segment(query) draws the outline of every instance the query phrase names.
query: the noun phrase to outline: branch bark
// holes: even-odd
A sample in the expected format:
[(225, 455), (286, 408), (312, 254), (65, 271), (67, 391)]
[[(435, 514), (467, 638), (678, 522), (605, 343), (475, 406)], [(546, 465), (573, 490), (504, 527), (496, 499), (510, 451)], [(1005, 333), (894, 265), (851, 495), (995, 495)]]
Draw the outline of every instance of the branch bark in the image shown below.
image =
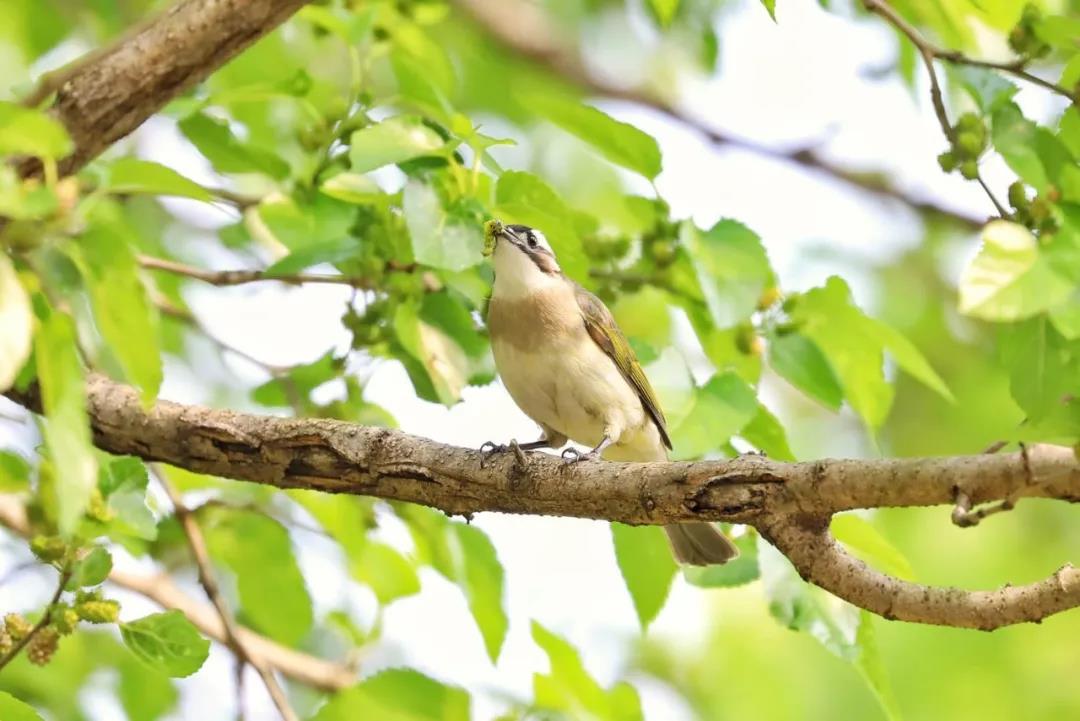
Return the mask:
[[(827, 533), (831, 515), (852, 509), (953, 504), (960, 492), (976, 504), (1009, 498), (1040, 497), (1080, 502), (1080, 465), (1070, 448), (1039, 444), (1022, 453), (929, 458), (874, 460), (826, 460), (790, 464), (752, 455), (725, 461), (645, 463), (586, 462), (570, 465), (544, 453), (529, 454), (524, 465), (511, 453), (481, 465), (481, 454), (389, 429), (360, 426), (335, 420), (268, 417), (161, 401), (145, 410), (135, 390), (96, 374), (88, 379), (88, 406), (95, 442), (103, 450), (169, 463), (193, 471), (284, 488), (301, 488), (414, 502), (462, 515), (486, 511), (593, 518), (633, 524), (666, 524), (685, 521), (723, 521), (753, 525), (787, 555), (805, 578), (860, 607), (899, 620), (984, 629), (1041, 618), (1080, 605), (1080, 572), (1068, 565), (1040, 584), (988, 592), (928, 587), (879, 574), (847, 554)], [(7, 394), (32, 410), (39, 406), (32, 395)]]
[[(56, 88), (56, 98), (50, 112), (65, 125), (75, 144), (75, 151), (58, 165), (62, 174), (72, 174), (119, 139), (125, 137), (168, 102), (188, 90), (297, 11), (308, 0), (183, 0), (104, 50), (94, 51), (51, 77), (46, 76), (31, 97), (40, 100)], [(30, 158), (19, 169), (25, 175), (40, 173), (40, 162)]]
[[(236, 630), (237, 636), (253, 659), (300, 683), (328, 692), (338, 691), (356, 683), (356, 671), (344, 665), (321, 659), (279, 644), (240, 625)], [(163, 608), (180, 610), (205, 635), (223, 644), (227, 644), (226, 632), (220, 617), (214, 609), (193, 599), (177, 586), (168, 574), (139, 575), (115, 569), (109, 573), (108, 581), (116, 586), (144, 596)], [(30, 526), (23, 506), (15, 496), (0, 494), (0, 525), (23, 538), (30, 537)]]

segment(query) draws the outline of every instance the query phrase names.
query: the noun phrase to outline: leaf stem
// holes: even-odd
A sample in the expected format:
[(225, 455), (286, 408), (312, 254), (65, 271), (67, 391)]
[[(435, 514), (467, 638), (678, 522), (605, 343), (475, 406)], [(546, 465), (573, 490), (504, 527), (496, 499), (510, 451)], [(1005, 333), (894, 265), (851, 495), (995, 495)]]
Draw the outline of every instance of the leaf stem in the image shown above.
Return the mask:
[(60, 573), (57, 588), (39, 620), (23, 638), (14, 644), (9, 652), (0, 658), (0, 671), (17, 656), (22, 650), (33, 638), (39, 632), (49, 624), (52, 609), (57, 605), (71, 576), (71, 571), (65, 568)]

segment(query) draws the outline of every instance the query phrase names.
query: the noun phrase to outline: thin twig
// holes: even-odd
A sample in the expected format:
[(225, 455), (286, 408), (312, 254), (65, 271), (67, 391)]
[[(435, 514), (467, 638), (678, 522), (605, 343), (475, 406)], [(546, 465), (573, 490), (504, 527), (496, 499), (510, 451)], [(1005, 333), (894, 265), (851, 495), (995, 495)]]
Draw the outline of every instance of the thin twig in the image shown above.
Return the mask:
[[(955, 506), (950, 518), (954, 524), (963, 528), (976, 526), (987, 517), (998, 513), (1010, 511), (1016, 506), (1017, 498), (1013, 496), (1008, 497), (996, 503), (972, 510), (972, 502), (969, 496), (957, 487), (956, 494)], [(1035, 483), (1030, 463), (1030, 458), (1026, 444), (1020, 443), (1020, 455), (1028, 485)], [(1000, 441), (990, 445), (983, 454), (995, 454), (1007, 444)]]
[(71, 576), (70, 570), (64, 569), (60, 574), (57, 588), (39, 620), (24, 637), (14, 644), (7, 654), (0, 658), (0, 671), (13, 660), (31, 640), (39, 632), (49, 624), (52, 609), (57, 605)]
[[(219, 287), (239, 285), (256, 282), (272, 281), (290, 284), (337, 284), (370, 291), (376, 287), (376, 283), (370, 278), (354, 276), (300, 273), (279, 274), (269, 273), (264, 270), (250, 269), (215, 271), (206, 270), (171, 260), (142, 255), (138, 259), (139, 264), (145, 268), (188, 277)], [(406, 270), (405, 266), (395, 266), (395, 269)]]
[(1075, 102), (1074, 94), (1064, 87), (1039, 77), (1025, 70), (1026, 63), (1023, 59), (1007, 62), (998, 62), (972, 58), (958, 51), (943, 48), (927, 40), (919, 31), (884, 0), (864, 0), (864, 5), (869, 11), (879, 15), (910, 39), (924, 56), (928, 56), (957, 65), (964, 65), (992, 69), (1007, 73), (1061, 95)]
[[(928, 72), (931, 86), (930, 94), (933, 107), (942, 130), (951, 145), (955, 145), (956, 133), (948, 117), (934, 64), (935, 58), (957, 63), (962, 63), (974, 65), (985, 65), (983, 61), (976, 62), (957, 52), (943, 50), (926, 40), (917, 29), (901, 17), (892, 7), (882, 0), (864, 0), (865, 7), (870, 11), (880, 16), (902, 33), (914, 44), (920, 55)], [(975, 178), (1002, 218), (1009, 218), (1010, 214), (1004, 206), (996, 197), (980, 174), (976, 173)]]
[(184, 503), (179, 493), (162, 472), (154, 472), (158, 482), (172, 502), (175, 514), (184, 532), (196, 566), (199, 580), (208, 598), (217, 611), (224, 626), (227, 646), (232, 650), (238, 661), (251, 665), (261, 677), (271, 698), (284, 721), (298, 721), (298, 717), (290, 705), (284, 691), (267, 665), (260, 660), (253, 658), (241, 640), (236, 623), (222, 596), (212, 570), (211, 563), (203, 534), (196, 520)]

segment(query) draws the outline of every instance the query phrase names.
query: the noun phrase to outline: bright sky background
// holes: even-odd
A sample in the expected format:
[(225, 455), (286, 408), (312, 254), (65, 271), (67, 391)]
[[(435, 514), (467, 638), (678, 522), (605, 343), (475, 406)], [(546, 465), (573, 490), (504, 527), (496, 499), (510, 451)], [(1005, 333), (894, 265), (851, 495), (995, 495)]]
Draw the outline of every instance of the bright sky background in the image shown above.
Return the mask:
[[(685, 88), (683, 104), (691, 113), (728, 132), (783, 147), (816, 146), (849, 168), (887, 171), (912, 192), (978, 217), (992, 209), (976, 186), (939, 170), (934, 159), (945, 145), (924, 93), (915, 96), (896, 79), (872, 79), (873, 71), (887, 68), (895, 52), (894, 35), (875, 21), (852, 22), (821, 10), (814, 0), (781, 0), (775, 25), (755, 0), (732, 5), (722, 31), (720, 79)], [(363, 673), (405, 663), (450, 683), (529, 697), (533, 672), (546, 669), (546, 658), (530, 639), (531, 618), (568, 637), (582, 651), (587, 665), (604, 683), (616, 677), (629, 641), (640, 631), (616, 565), (606, 524), (579, 520), (481, 514), (474, 522), (491, 535), (505, 568), (510, 630), (498, 667), (491, 666), (460, 591), (430, 570), (422, 573), (423, 593), (393, 604), (385, 616), (384, 647), (362, 662)], [(604, 103), (604, 109), (652, 134), (661, 143), (665, 169), (657, 184), (676, 216), (690, 216), (706, 227), (722, 217), (738, 218), (762, 236), (785, 290), (807, 288), (838, 272), (849, 279), (861, 304), (873, 308), (874, 291), (854, 270), (860, 263), (885, 263), (921, 239), (919, 219), (906, 207), (853, 191), (846, 185), (741, 151), (716, 149), (696, 133), (651, 113), (622, 104)], [(332, 347), (343, 348), (349, 342), (338, 320), (349, 289), (334, 286), (280, 287), (270, 283), (222, 289), (190, 284), (187, 298), (211, 333), (267, 362), (284, 365), (313, 360)], [(449, 409), (416, 399), (405, 372), (394, 362), (378, 364), (367, 386), (367, 398), (391, 410), (404, 431), (474, 448), (487, 440), (534, 439), (537, 429), (514, 405), (500, 384), (466, 390), (463, 403)], [(693, 645), (704, 612), (737, 616), (762, 607), (758, 585), (736, 591), (702, 592), (677, 579), (671, 599), (648, 633)], [(343, 565), (333, 544), (309, 533), (293, 532), (317, 611), (338, 607), (344, 599), (362, 620), (372, 618), (374, 598), (342, 576)], [(232, 656), (217, 646), (205, 668), (182, 683), (181, 718), (220, 721), (233, 718)], [(139, 152), (201, 182), (219, 184), (206, 161), (179, 136), (170, 122), (156, 117), (137, 133)], [(649, 721), (684, 721), (693, 717), (676, 695), (653, 681), (639, 685)], [(28, 606), (47, 596), (53, 579), (24, 574), (0, 588), (0, 608)], [(180, 401), (207, 401), (189, 371), (170, 363), (161, 396)], [(30, 428), (17, 408), (0, 402), (0, 445), (31, 442)], [(227, 212), (169, 199), (169, 206), (209, 232), (231, 219)], [(249, 719), (277, 718), (258, 679), (250, 671), (246, 685)], [(91, 693), (86, 701), (102, 720), (120, 717), (108, 693)], [(855, 433), (824, 450), (814, 437), (814, 453), (867, 453)], [(224, 361), (253, 386), (266, 380), (261, 369), (230, 356)], [(140, 598), (121, 594), (126, 619), (156, 610)], [(390, 518), (386, 539), (407, 550), (407, 532)], [(1006, 180), (1001, 167), (990, 163), (985, 175), (1002, 197)], [(479, 699), (474, 702), (474, 719), (491, 719), (497, 706)], [(206, 266), (235, 267), (234, 257), (204, 256)], [(1024, 92), (1019, 100), (1037, 115), (1051, 110), (1029, 105), (1044, 98)], [(796, 427), (791, 439), (797, 456), (811, 452)], [(810, 260), (806, 251), (824, 246), (833, 252)], [(0, 550), (0, 578), (14, 565)], [(187, 590), (201, 599), (201, 590), (187, 577)], [(766, 386), (766, 400), (779, 391), (774, 380)], [(132, 558), (118, 558), (119, 567), (138, 567)], [(957, 258), (950, 277), (955, 278), (963, 258)]]

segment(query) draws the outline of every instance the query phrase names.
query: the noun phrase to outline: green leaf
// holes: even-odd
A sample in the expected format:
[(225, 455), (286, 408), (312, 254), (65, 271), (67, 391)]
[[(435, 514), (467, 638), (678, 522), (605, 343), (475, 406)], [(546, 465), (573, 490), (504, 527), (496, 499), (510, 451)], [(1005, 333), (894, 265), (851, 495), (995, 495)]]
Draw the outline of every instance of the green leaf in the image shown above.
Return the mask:
[(855, 642), (859, 652), (855, 664), (875, 695), (888, 721), (901, 721), (902, 715), (877, 644), (873, 616), (867, 611), (861, 610)]
[(1064, 337), (1071, 340), (1080, 339), (1080, 288), (1076, 288), (1068, 300), (1049, 311), (1049, 316), (1057, 331)]
[(1049, 182), (1036, 148), (1036, 140), (1040, 130), (1037, 125), (1024, 117), (1018, 106), (1011, 102), (1000, 107), (993, 113), (992, 132), (993, 147), (1001, 154), (1010, 168), (1019, 175), (1022, 180), (1043, 193), (1047, 190)]
[(683, 568), (683, 575), (688, 583), (702, 588), (737, 587), (752, 582), (760, 577), (756, 533), (747, 533), (733, 540), (741, 553), (736, 559), (720, 565), (701, 566), (688, 566)]
[(468, 379), (468, 358), (464, 350), (445, 332), (421, 320), (419, 316), (419, 308), (412, 304), (401, 303), (395, 311), (393, 325), (396, 336), (406, 355), (401, 357), (417, 391), (423, 398), (449, 406), (457, 402)]
[(501, 175), (496, 186), (496, 215), (506, 223), (519, 223), (540, 229), (548, 239), (563, 271), (572, 278), (585, 283), (588, 278), (589, 263), (584, 253), (580, 239), (573, 225), (571, 211), (555, 190), (538, 176), (526, 172), (508, 171)]
[(496, 554), (495, 548), (486, 534), (475, 526), (459, 523), (449, 523), (446, 530), (456, 540), (457, 548), (454, 578), (464, 593), (471, 612), (483, 637), (485, 648), (492, 662), (496, 663), (505, 638), (509, 623), (504, 606), (504, 570)]
[(125, 156), (115, 161), (108, 166), (103, 188), (113, 193), (132, 194), (136, 193), (185, 197), (206, 202), (213, 201), (213, 196), (207, 189), (183, 176), (176, 171), (158, 163)]
[(224, 173), (262, 173), (276, 179), (283, 179), (288, 177), (290, 170), (289, 165), (276, 154), (243, 142), (234, 135), (227, 122), (216, 119), (200, 112), (189, 116), (179, 121), (179, 127), (182, 132), (211, 163), (217, 171)]
[(0, 393), (10, 389), (19, 372), (28, 359), (32, 348), (33, 319), (29, 297), (21, 283), (10, 259), (5, 253), (0, 252)]
[(320, 191), (326, 195), (345, 202), (361, 205), (368, 205), (386, 197), (382, 190), (374, 180), (368, 176), (352, 172), (341, 172), (324, 181), (320, 186)]
[(757, 412), (748, 424), (739, 432), (740, 436), (770, 457), (779, 460), (794, 461), (795, 457), (788, 443), (786, 433), (780, 422), (765, 405), (759, 402)]
[(42, 721), (41, 717), (34, 708), (18, 699), (14, 696), (4, 691), (0, 691), (0, 719), (7, 721)]
[(470, 721), (470, 702), (468, 694), (463, 689), (443, 684), (416, 671), (405, 669), (391, 669), (377, 674), (335, 695), (312, 717), (311, 721), (358, 721), (362, 719), (374, 721)]
[(832, 517), (830, 528), (833, 536), (861, 559), (871, 563), (887, 574), (906, 580), (912, 580), (915, 575), (908, 559), (885, 538), (875, 527), (858, 515), (848, 513)]
[(82, 370), (77, 351), (74, 325), (68, 316), (44, 307), (45, 314), (35, 338), (35, 355), (44, 411), (47, 420), (44, 430), (44, 438), (55, 467), (60, 532), (66, 535), (73, 532), (87, 505), (97, 477), (96, 459), (93, 451), (85, 405), (85, 391)]
[(257, 630), (286, 645), (295, 645), (307, 635), (313, 623), (312, 603), (303, 577), (294, 556), (288, 533), (280, 523), (260, 513), (241, 511), (228, 511), (214, 515), (213, 522), (206, 528), (206, 541), (212, 557), (229, 568), (236, 578), (242, 618)]
[(959, 283), (959, 311), (964, 314), (990, 321), (1014, 321), (1030, 317), (1062, 302), (1072, 293), (1074, 283), (1058, 274), (1046, 260), (1035, 237), (1025, 227), (1006, 221), (993, 221), (984, 228), (979, 252), (962, 274)]
[(380, 542), (367, 539), (363, 545), (349, 557), (349, 566), (353, 576), (370, 587), (381, 604), (388, 604), (399, 598), (416, 594), (420, 591), (420, 582), (415, 567), (400, 553), (392, 547)]
[(956, 402), (944, 381), (937, 373), (918, 349), (908, 338), (892, 327), (874, 318), (864, 315), (863, 331), (881, 344), (896, 362), (898, 366), (949, 402)]
[(665, 602), (678, 567), (673, 558), (662, 527), (654, 526), (630, 526), (615, 522), (610, 524), (617, 563), (630, 595), (643, 632), (661, 610)]
[(101, 467), (99, 476), (98, 485), (114, 516), (109, 523), (110, 528), (135, 537), (147, 540), (157, 539), (157, 523), (146, 503), (148, 480), (147, 470), (142, 460), (132, 457), (120, 457)]
[(157, 721), (168, 714), (176, 707), (179, 695), (168, 676), (126, 655), (116, 661), (119, 678), (116, 691), (118, 698), (127, 716), (128, 721)]
[(815, 342), (798, 333), (776, 334), (769, 339), (768, 348), (768, 356), (770, 365), (775, 372), (812, 398), (816, 399), (832, 410), (838, 410), (843, 400), (843, 391), (833, 369), (822, 351)]
[(437, 268), (453, 271), (459, 271), (477, 264), (482, 260), (483, 236), (480, 226), (447, 216), (434, 187), (411, 179), (404, 189), (403, 208), (406, 225), (410, 234), (414, 256), (418, 262)]
[(767, 11), (770, 17), (775, 21), (776, 19), (775, 10), (776, 0), (761, 0), (762, 4)]
[(23, 107), (15, 103), (0, 100), (0, 155), (29, 155), (43, 158), (58, 159), (70, 154), (74, 147), (64, 126), (58, 121), (40, 111)]
[(183, 613), (177, 610), (149, 615), (132, 622), (119, 624), (122, 639), (129, 649), (142, 661), (172, 677), (187, 677), (202, 667), (209, 653), (210, 642), (203, 638)]
[(111, 571), (113, 564), (112, 556), (107, 549), (101, 546), (94, 546), (89, 553), (76, 564), (69, 586), (71, 588), (94, 586), (103, 583)]
[(156, 307), (151, 303), (139, 275), (138, 265), (133, 249), (135, 241), (126, 225), (117, 218), (100, 213), (95, 221), (82, 236), (77, 246), (85, 279), (93, 304), (95, 317), (99, 331), (122, 366), (126, 378), (140, 387), (144, 406), (152, 403), (158, 392), (162, 377)]
[(524, 106), (593, 146), (610, 161), (638, 173), (651, 180), (655, 179), (663, 169), (660, 149), (655, 139), (632, 125), (616, 120), (605, 113), (585, 103), (552, 94), (522, 93), (521, 101)]
[(679, 458), (693, 458), (717, 450), (749, 423), (756, 413), (758, 406), (754, 390), (736, 374), (731, 371), (715, 375), (703, 386), (697, 390), (694, 406), (686, 417), (671, 433), (675, 456)]
[(1018, 91), (1017, 86), (1005, 79), (1000, 73), (984, 68), (964, 65), (950, 68), (950, 74), (954, 76), (977, 104), (981, 112), (985, 114), (991, 114), (1004, 103), (1010, 100)]
[(1027, 413), (1029, 422), (1037, 423), (1061, 413), (1067, 432), (1072, 424), (1069, 419), (1068, 407), (1080, 409), (1080, 400), (1077, 396), (1077, 380), (1080, 376), (1080, 340), (1066, 340), (1045, 316), (1039, 316), (1017, 324), (1004, 328), (999, 339), (1002, 358), (1009, 370), (1011, 392), (1018, 405)]
[(651, 11), (658, 25), (662, 28), (667, 28), (671, 23), (679, 10), (680, 0), (648, 0), (648, 7)]
[(721, 220), (707, 231), (699, 231), (691, 222), (684, 222), (680, 229), (679, 240), (691, 258), (704, 299), (717, 328), (729, 328), (747, 319), (755, 309), (761, 294), (775, 279), (763, 246), (757, 234), (739, 222), (731, 220)]
[(352, 171), (363, 173), (391, 164), (396, 164), (422, 156), (435, 154), (442, 149), (445, 143), (439, 135), (416, 116), (395, 116), (356, 131), (351, 135), (349, 155)]
[(348, 236), (318, 241), (307, 246), (295, 250), (266, 268), (264, 274), (269, 276), (294, 274), (321, 263), (339, 263), (357, 257), (362, 252), (362, 248), (355, 238)]
[(13, 452), (0, 450), (0, 493), (13, 493), (25, 490), (29, 485), (31, 468), (28, 462), (21, 456)]
[(792, 320), (800, 326), (801, 333), (811, 339), (821, 348), (839, 380), (848, 403), (864, 420), (870, 428), (877, 428), (883, 422), (892, 402), (893, 390), (884, 377), (882, 343), (867, 331), (867, 317), (853, 304), (848, 287), (842, 279), (834, 276), (827, 280), (825, 287), (813, 289), (795, 299)]

